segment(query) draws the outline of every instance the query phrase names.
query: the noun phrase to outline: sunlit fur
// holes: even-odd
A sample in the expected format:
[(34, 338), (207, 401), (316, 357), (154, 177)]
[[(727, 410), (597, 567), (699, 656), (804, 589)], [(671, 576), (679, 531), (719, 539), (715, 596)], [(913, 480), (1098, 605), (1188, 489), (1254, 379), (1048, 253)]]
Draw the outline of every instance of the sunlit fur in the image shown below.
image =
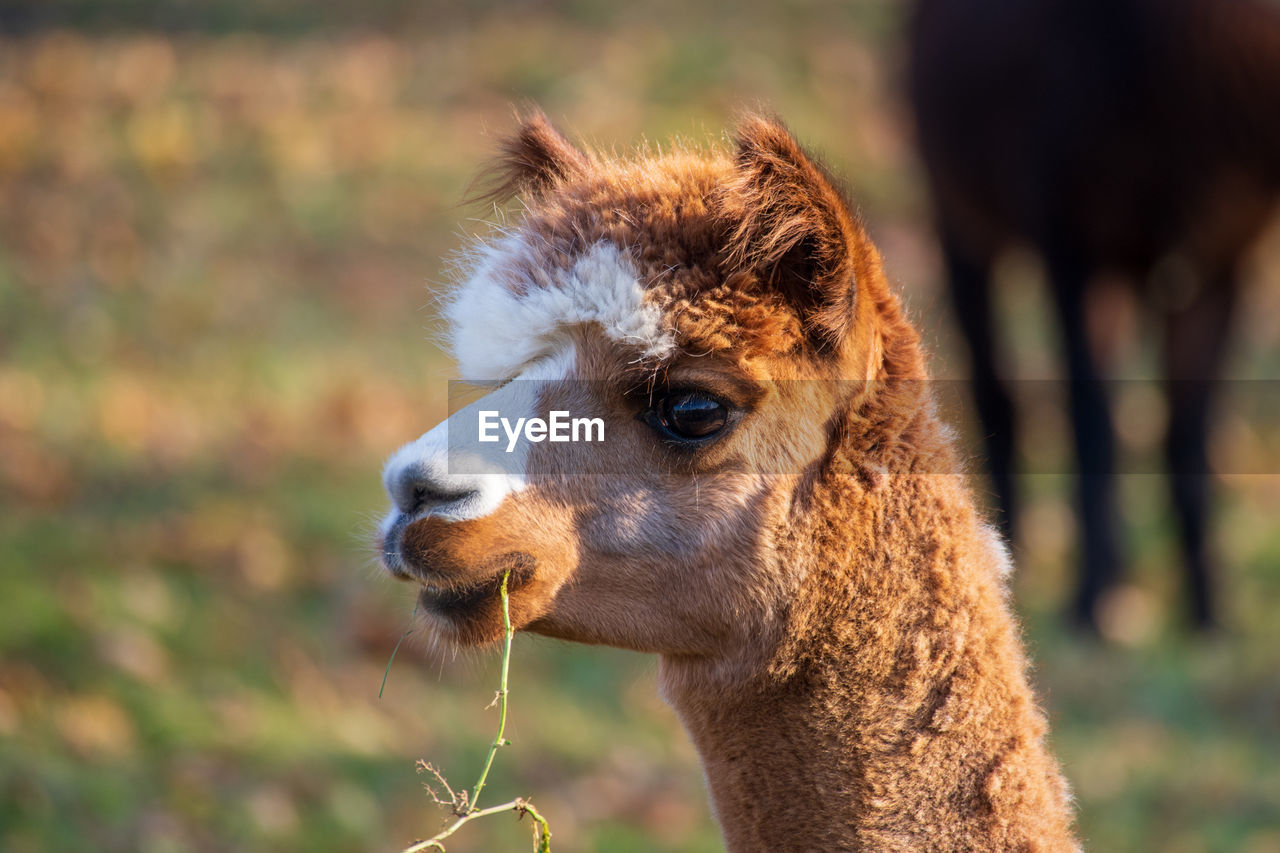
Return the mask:
[[(1026, 665), (1004, 595), (1008, 554), (978, 514), (929, 391), (919, 342), (887, 284), (877, 252), (837, 186), (777, 122), (745, 117), (729, 151), (679, 150), (652, 158), (612, 159), (577, 150), (538, 115), (525, 121), (491, 175), (495, 199), (522, 192), (527, 211), (472, 271), (504, 286), (502, 322), (475, 322), (459, 350), (518, 354), (513, 360), (480, 359), (501, 378), (519, 374), (550, 338), (575, 353), (563, 379), (545, 378), (538, 387), (539, 407), (604, 418), (608, 443), (531, 447), (524, 462), (523, 486), (486, 513), (453, 521), (427, 508), (392, 509), (382, 550), (399, 575), (421, 582), (427, 630), (448, 645), (491, 643), (502, 634), (495, 578), (512, 571), (512, 621), (524, 631), (660, 654), (660, 689), (685, 724), (700, 754), (726, 842), (731, 850), (1073, 850), (1069, 795), (1044, 743), (1045, 723), (1026, 681)], [(707, 388), (744, 414), (730, 433), (700, 452), (675, 451), (637, 416), (669, 387)], [(640, 317), (618, 318), (619, 270), (635, 277)], [(603, 250), (617, 261), (583, 277), (582, 259)], [(567, 282), (577, 290), (568, 297), (547, 292)], [(471, 309), (460, 299), (450, 316), (463, 319)], [(549, 305), (564, 307), (558, 322), (550, 322)], [(592, 311), (593, 291), (607, 307)]]

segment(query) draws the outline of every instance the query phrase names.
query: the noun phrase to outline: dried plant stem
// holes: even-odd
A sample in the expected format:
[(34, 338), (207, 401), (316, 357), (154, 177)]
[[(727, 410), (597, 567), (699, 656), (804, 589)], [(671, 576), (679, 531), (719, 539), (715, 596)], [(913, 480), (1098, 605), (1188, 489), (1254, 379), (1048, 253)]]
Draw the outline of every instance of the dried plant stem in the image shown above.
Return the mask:
[(476, 809), (459, 818), (431, 839), (417, 843), (405, 849), (402, 853), (420, 853), (432, 848), (445, 851), (443, 841), (464, 825), (472, 820), (490, 815), (513, 811), (521, 817), (526, 813), (535, 820), (537, 827), (535, 834), (536, 853), (551, 853), (550, 841), (551, 833), (547, 821), (532, 804), (522, 798), (517, 798), (511, 801), (483, 809)]
[(546, 819), (525, 798), (518, 798), (502, 804), (480, 809), (477, 805), (480, 793), (484, 787), (498, 749), (510, 743), (505, 739), (508, 699), (508, 680), (513, 632), (510, 616), (508, 585), (510, 572), (503, 575), (500, 587), (504, 632), (504, 639), (500, 686), (494, 701), (499, 705), (499, 720), (498, 729), (479, 777), (469, 796), (465, 790), (455, 794), (438, 771), (429, 765), (425, 765), (449, 791), (456, 820), (432, 838), (405, 848), (401, 853), (419, 853), (433, 848), (445, 852), (443, 841), (467, 823), (478, 818), (513, 810), (520, 818), (527, 814), (535, 820), (534, 836), (536, 853), (551, 853), (550, 843), (551, 833)]

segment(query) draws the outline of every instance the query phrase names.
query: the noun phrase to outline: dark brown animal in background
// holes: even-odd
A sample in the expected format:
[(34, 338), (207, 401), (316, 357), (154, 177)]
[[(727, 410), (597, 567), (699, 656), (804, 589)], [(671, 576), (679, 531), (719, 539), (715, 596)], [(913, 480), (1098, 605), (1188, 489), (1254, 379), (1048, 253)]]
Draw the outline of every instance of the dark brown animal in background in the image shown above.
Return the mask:
[(972, 356), (973, 384), (1006, 533), (1017, 532), (1017, 498), (1014, 486), (1014, 411), (996, 364), (990, 285), (991, 266), (1004, 247), (1020, 241), (1036, 249), (1044, 260), (1065, 348), (1079, 477), (1077, 499), (1083, 534), (1080, 582), (1073, 613), (1082, 626), (1095, 627), (1097, 604), (1122, 567), (1114, 487), (1115, 443), (1101, 365), (1090, 345), (1085, 313), (1091, 284), (1101, 272), (1124, 275), (1159, 316), (1163, 335), (1161, 356), (1170, 417), (1165, 453), (1180, 530), (1194, 625), (1208, 628), (1216, 618), (1208, 537), (1209, 487), (1206, 443), (1215, 387), (1221, 376), (1243, 255), (1266, 225), (1280, 190), (1280, 5), (1256, 0), (921, 0), (911, 27), (909, 85), (955, 308)]

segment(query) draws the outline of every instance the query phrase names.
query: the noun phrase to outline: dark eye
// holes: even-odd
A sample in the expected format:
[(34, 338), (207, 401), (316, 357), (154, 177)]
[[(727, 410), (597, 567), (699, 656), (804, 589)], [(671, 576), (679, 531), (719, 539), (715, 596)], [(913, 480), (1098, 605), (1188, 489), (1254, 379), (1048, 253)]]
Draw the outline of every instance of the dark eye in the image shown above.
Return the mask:
[(660, 401), (655, 411), (658, 420), (663, 428), (678, 438), (689, 439), (700, 439), (710, 437), (723, 429), (728, 421), (728, 409), (722, 402), (708, 395), (696, 392), (679, 392), (667, 396)]

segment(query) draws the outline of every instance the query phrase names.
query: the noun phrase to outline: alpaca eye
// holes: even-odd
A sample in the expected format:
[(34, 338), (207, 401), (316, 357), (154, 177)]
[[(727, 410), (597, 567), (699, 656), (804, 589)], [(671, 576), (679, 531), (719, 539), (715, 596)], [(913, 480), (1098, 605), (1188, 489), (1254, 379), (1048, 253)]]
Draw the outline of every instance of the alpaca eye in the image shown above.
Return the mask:
[(696, 392), (681, 392), (667, 396), (660, 402), (656, 412), (662, 427), (678, 438), (689, 439), (700, 439), (709, 437), (723, 429), (728, 420), (728, 411), (725, 405), (715, 398)]

